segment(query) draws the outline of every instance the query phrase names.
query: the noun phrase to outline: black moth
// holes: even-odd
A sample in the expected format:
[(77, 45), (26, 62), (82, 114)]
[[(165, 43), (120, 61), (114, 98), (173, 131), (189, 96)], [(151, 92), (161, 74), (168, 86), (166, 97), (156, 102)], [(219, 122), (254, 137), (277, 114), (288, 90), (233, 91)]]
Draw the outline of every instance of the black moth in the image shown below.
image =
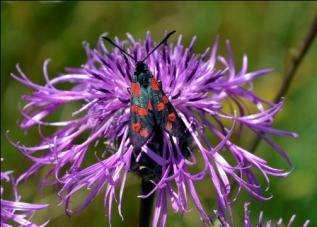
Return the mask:
[[(142, 154), (138, 161), (136, 161), (141, 151), (141, 147), (146, 143), (149, 148), (157, 154), (162, 156), (163, 146), (163, 133), (167, 132), (172, 141), (172, 137), (176, 137), (182, 154), (186, 158), (190, 156), (191, 150), (190, 146), (192, 139), (190, 133), (170, 102), (168, 98), (163, 91), (161, 82), (156, 80), (146, 64), (145, 60), (172, 35), (176, 31), (172, 31), (166, 35), (164, 39), (151, 50), (142, 60), (138, 60), (117, 45), (110, 39), (107, 37), (102, 37), (106, 40), (119, 49), (123, 53), (135, 61), (135, 71), (133, 75), (130, 90), (131, 97), (130, 102), (130, 109), (129, 138), (134, 148), (131, 163), (131, 170), (137, 172), (143, 179), (152, 180), (158, 179), (161, 175), (161, 166), (159, 165), (146, 154)], [(176, 150), (175, 146), (172, 150)]]

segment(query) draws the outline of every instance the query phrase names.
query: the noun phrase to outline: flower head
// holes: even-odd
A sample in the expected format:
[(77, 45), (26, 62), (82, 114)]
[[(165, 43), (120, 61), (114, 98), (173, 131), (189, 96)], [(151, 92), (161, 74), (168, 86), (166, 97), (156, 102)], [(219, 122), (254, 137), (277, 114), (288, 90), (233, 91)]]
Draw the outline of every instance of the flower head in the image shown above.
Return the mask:
[[(109, 222), (111, 221), (112, 205), (117, 192), (120, 198), (116, 200), (121, 216), (121, 203), (127, 175), (130, 170), (141, 171), (134, 168), (136, 163), (143, 164), (148, 167), (146, 175), (153, 181), (153, 190), (139, 197), (145, 198), (156, 192), (156, 202), (153, 220), (153, 225), (165, 225), (166, 221), (168, 202), (175, 212), (183, 213), (189, 210), (188, 200), (191, 198), (203, 221), (207, 226), (212, 220), (212, 216), (205, 211), (195, 186), (196, 182), (209, 177), (216, 192), (218, 215), (226, 217), (230, 214), (230, 197), (232, 193), (231, 183), (235, 182), (257, 199), (264, 200), (270, 198), (263, 194), (262, 188), (253, 171), (258, 168), (268, 182), (269, 175), (284, 177), (289, 172), (269, 166), (265, 160), (251, 153), (233, 140), (232, 135), (237, 129), (246, 128), (259, 135), (290, 164), (287, 153), (271, 139), (270, 135), (296, 137), (296, 134), (272, 128), (274, 117), (282, 109), (283, 101), (276, 104), (260, 99), (252, 90), (252, 81), (271, 72), (271, 68), (248, 72), (248, 59), (244, 55), (240, 71), (235, 65), (229, 43), (227, 42), (228, 55), (224, 57), (218, 54), (218, 40), (212, 47), (199, 55), (193, 50), (196, 39), (194, 37), (188, 48), (182, 45), (182, 36), (179, 35), (177, 43), (164, 45), (149, 56), (145, 62), (155, 78), (161, 81), (163, 90), (185, 126), (192, 140), (190, 155), (183, 151), (187, 147), (181, 141), (164, 132), (152, 143), (143, 144), (140, 153), (135, 153), (129, 137), (129, 123), (131, 111), (139, 111), (136, 107), (130, 106), (130, 93), (140, 93), (138, 87), (131, 83), (135, 62), (125, 56), (116, 48), (110, 51), (105, 46), (101, 39), (96, 48), (91, 49), (87, 43), (83, 44), (87, 54), (87, 62), (79, 68), (68, 68), (65, 73), (51, 79), (47, 73), (48, 59), (44, 64), (45, 85), (34, 84), (17, 65), (18, 74), (13, 77), (32, 90), (32, 94), (22, 96), (27, 103), (21, 111), (24, 118), (20, 125), (24, 130), (36, 125), (56, 127), (55, 133), (44, 137), (37, 146), (29, 147), (16, 143), (12, 143), (35, 163), (18, 181), (24, 180), (42, 166), (51, 165), (50, 173), (62, 187), (59, 193), (68, 213), (83, 209), (105, 188), (105, 206), (109, 212)], [(121, 41), (116, 39), (116, 44), (124, 49), (136, 59), (143, 59), (155, 45), (149, 32), (144, 41), (137, 41), (128, 33), (128, 40)], [(82, 106), (73, 112), (69, 119), (57, 122), (49, 122), (44, 119), (60, 107), (75, 102)], [(85, 188), (91, 190), (79, 208), (71, 210), (69, 206), (72, 196), (78, 191)], [(84, 164), (87, 154), (96, 149), (104, 149), (106, 157), (96, 158), (96, 162), (88, 166)], [(71, 83), (72, 87), (66, 91), (59, 87), (65, 83)], [(132, 129), (141, 132), (140, 124), (132, 124)], [(191, 166), (203, 166), (198, 172), (191, 171)], [(203, 163), (196, 163), (196, 156), (202, 156)], [(105, 143), (103, 147), (93, 148), (98, 143)], [(229, 154), (235, 162), (229, 162), (226, 158)], [(168, 119), (171, 123), (176, 116), (170, 115)], [(153, 83), (153, 88), (160, 85)]]
[[(15, 198), (14, 201), (3, 199), (3, 188), (1, 187), (1, 226), (12, 226), (13, 223), (17, 224), (20, 226), (30, 226), (34, 227), (38, 226), (30, 220), (31, 217), (33, 213), (39, 210), (46, 208), (49, 205), (45, 204), (34, 204), (22, 202), (20, 201), (20, 197), (17, 191), (16, 184), (14, 183), (14, 179), (10, 176), (12, 172), (13, 171), (7, 171), (5, 172), (1, 172), (1, 186), (3, 182), (4, 181), (8, 182), (12, 181), (13, 190)], [(47, 222), (39, 226), (44, 226), (49, 222), (47, 220)]]

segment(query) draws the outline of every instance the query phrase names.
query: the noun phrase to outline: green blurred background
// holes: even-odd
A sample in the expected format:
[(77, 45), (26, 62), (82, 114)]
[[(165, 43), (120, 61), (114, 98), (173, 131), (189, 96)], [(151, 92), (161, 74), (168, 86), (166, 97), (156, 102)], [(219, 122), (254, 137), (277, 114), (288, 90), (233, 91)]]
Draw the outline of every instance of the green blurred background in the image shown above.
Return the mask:
[[(81, 45), (82, 41), (88, 41), (93, 47), (101, 33), (108, 32), (113, 37), (125, 38), (125, 33), (129, 32), (137, 38), (144, 38), (145, 32), (149, 30), (157, 41), (165, 31), (174, 29), (183, 35), (185, 44), (189, 44), (190, 38), (196, 34), (198, 41), (195, 50), (200, 52), (210, 45), (217, 34), (220, 35), (222, 48), (226, 38), (231, 40), (237, 63), (241, 65), (242, 53), (249, 55), (249, 69), (254, 70), (266, 67), (274, 67), (275, 71), (271, 76), (259, 79), (255, 84), (256, 93), (268, 99), (272, 99), (280, 85), (285, 68), (289, 61), (290, 56), (296, 52), (317, 11), (316, 2), (257, 2), (252, 3), (240, 2), (99, 2), (52, 2), (40, 1), (27, 3), (19, 2), (1, 2), (1, 152), (5, 159), (1, 169), (14, 169), (16, 174), (21, 173), (30, 163), (8, 144), (3, 133), (8, 129), (14, 138), (32, 146), (38, 141), (37, 129), (31, 130), (26, 134), (17, 128), (20, 119), (19, 110), (23, 104), (20, 100), (20, 95), (30, 92), (10, 77), (10, 73), (15, 71), (15, 63), (21, 63), (23, 71), (34, 81), (44, 83), (42, 75), (42, 63), (47, 57), (52, 59), (49, 69), (51, 77), (63, 71), (65, 66), (79, 66), (85, 62), (85, 54)], [(274, 195), (273, 199), (263, 203), (257, 202), (243, 192), (234, 206), (234, 210), (237, 226), (242, 217), (242, 203), (246, 200), (251, 201), (252, 219), (262, 209), (267, 217), (274, 219), (281, 217), (288, 219), (293, 213), (297, 214), (295, 226), (300, 226), (306, 218), (311, 219), (311, 226), (317, 226), (316, 210), (317, 206), (317, 151), (316, 147), (317, 127), (317, 50), (315, 42), (302, 63), (288, 93), (283, 112), (279, 114), (275, 126), (284, 129), (294, 130), (300, 134), (299, 139), (275, 138), (279, 143), (288, 150), (296, 168), (287, 179), (272, 179), (270, 192)], [(52, 204), (50, 209), (39, 212), (34, 218), (39, 222), (51, 218), (50, 226), (107, 226), (107, 220), (104, 215), (102, 194), (83, 213), (69, 218), (64, 215), (62, 207), (57, 206), (57, 199), (52, 187), (41, 192), (36, 189), (40, 176), (36, 176), (19, 188), (27, 202), (48, 202)], [(114, 209), (113, 226), (136, 226), (138, 222), (138, 200), (136, 196), (139, 189), (139, 179), (130, 175), (126, 188), (123, 206), (125, 219), (123, 223)], [(168, 226), (202, 226), (194, 209), (182, 217), (169, 211)], [(198, 188), (205, 206), (210, 210), (214, 207), (214, 194), (209, 184), (202, 183)], [(268, 147), (262, 144), (257, 151), (258, 155), (266, 158), (272, 166), (287, 167)], [(57, 117), (68, 116), (70, 110), (65, 108)]]

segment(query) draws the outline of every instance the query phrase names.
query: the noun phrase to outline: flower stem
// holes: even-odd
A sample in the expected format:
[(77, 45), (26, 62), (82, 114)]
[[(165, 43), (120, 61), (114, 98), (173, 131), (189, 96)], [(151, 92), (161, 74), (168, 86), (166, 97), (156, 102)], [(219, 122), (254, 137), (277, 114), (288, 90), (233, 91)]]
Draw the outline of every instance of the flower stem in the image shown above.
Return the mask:
[[(141, 198), (140, 204), (139, 217), (139, 227), (149, 227), (151, 218), (153, 205), (154, 197), (154, 193), (148, 197), (143, 199)], [(149, 181), (142, 178), (141, 183), (141, 194), (143, 195), (149, 193), (153, 188), (153, 184)]]
[[(285, 69), (285, 75), (281, 86), (277, 94), (274, 99), (275, 103), (280, 101), (282, 97), (286, 94), (289, 89), (291, 83), (297, 71), (310, 47), (311, 47), (313, 42), (316, 37), (317, 33), (317, 15), (315, 15), (315, 17), (313, 21), (309, 31), (305, 37), (303, 41), (302, 45), (300, 49), (296, 54), (291, 57), (291, 60), (289, 65), (290, 66)], [(251, 144), (251, 149), (249, 150), (253, 153), (254, 153), (260, 143), (261, 139), (261, 135), (258, 135), (253, 141)]]

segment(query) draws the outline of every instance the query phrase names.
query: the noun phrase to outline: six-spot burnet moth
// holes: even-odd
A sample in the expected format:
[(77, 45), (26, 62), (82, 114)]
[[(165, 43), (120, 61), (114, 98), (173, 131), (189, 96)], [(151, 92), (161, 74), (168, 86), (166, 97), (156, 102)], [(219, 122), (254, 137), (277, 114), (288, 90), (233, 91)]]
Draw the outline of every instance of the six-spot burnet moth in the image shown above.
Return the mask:
[(191, 142), (191, 136), (184, 123), (178, 115), (175, 109), (164, 92), (162, 87), (162, 83), (155, 78), (149, 69), (145, 61), (151, 54), (163, 44), (165, 44), (167, 40), (175, 31), (172, 31), (166, 35), (164, 39), (153, 48), (142, 60), (138, 60), (130, 54), (120, 47), (107, 37), (102, 37), (120, 50), (124, 54), (132, 59), (135, 63), (135, 70), (132, 77), (131, 86), (129, 90), (131, 95), (130, 104), (130, 112), (129, 135), (130, 140), (134, 148), (133, 153), (134, 158), (132, 158), (131, 168), (137, 172), (143, 177), (149, 177), (153, 179), (154, 175), (160, 175), (160, 167), (152, 160), (145, 155), (136, 162), (135, 158), (139, 155), (142, 146), (146, 143), (148, 147), (155, 151), (158, 155), (162, 155), (163, 137), (162, 138), (164, 132), (168, 133), (170, 138), (175, 137), (177, 138), (179, 147), (183, 156), (189, 157), (191, 150), (190, 146)]

